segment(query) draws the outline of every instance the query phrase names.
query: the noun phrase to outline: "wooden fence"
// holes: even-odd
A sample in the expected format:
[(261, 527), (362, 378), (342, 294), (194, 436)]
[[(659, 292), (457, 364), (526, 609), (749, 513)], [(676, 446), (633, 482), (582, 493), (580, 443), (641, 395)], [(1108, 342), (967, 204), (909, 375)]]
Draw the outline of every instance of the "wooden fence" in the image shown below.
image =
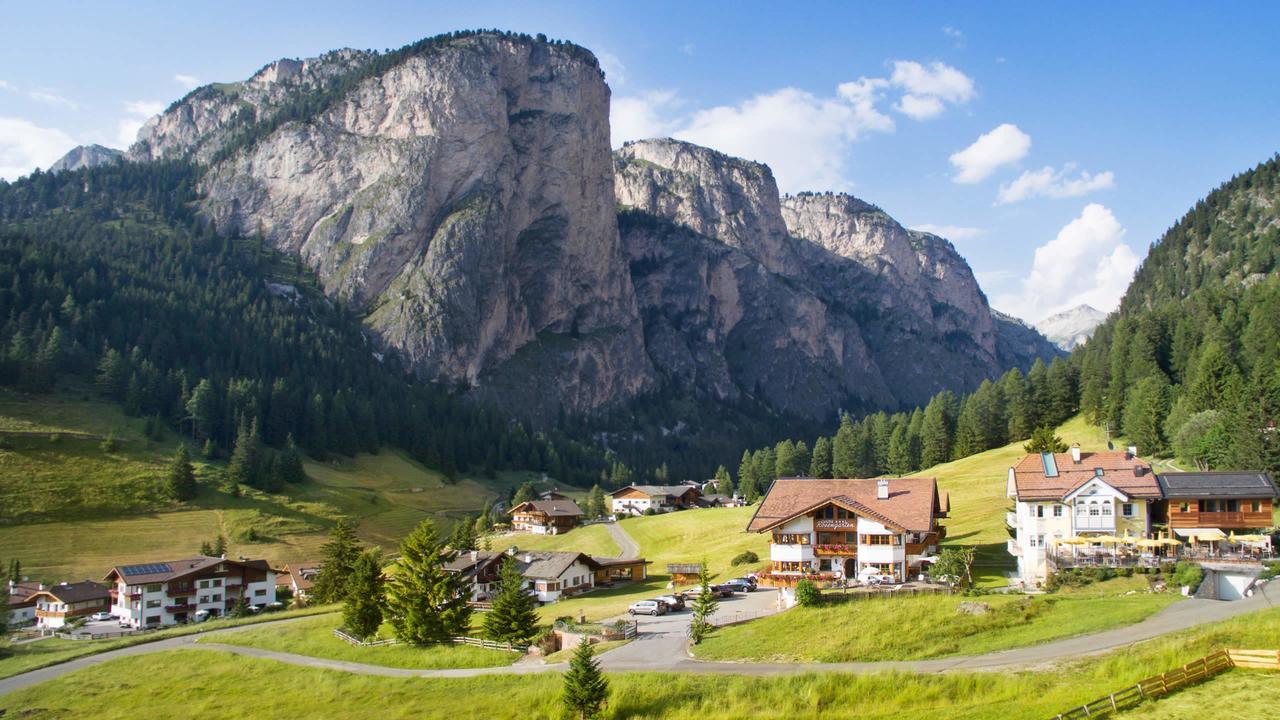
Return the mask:
[(393, 638), (371, 641), (365, 641), (349, 634), (343, 630), (335, 628), (332, 632), (337, 637), (353, 645), (363, 647), (374, 647), (394, 645), (398, 643), (397, 639)]
[(480, 647), (488, 649), (508, 651), (523, 654), (528, 652), (528, 646), (520, 645), (504, 642), (496, 642), (484, 639), (467, 637), (453, 637), (452, 642), (456, 644), (462, 644)]
[(1196, 684), (1236, 667), (1280, 670), (1280, 650), (1248, 650), (1226, 649), (1217, 651), (1174, 670), (1144, 679), (1132, 686), (1054, 716), (1054, 720), (1071, 720), (1104, 716), (1133, 707), (1147, 699), (1160, 697), (1181, 688)]

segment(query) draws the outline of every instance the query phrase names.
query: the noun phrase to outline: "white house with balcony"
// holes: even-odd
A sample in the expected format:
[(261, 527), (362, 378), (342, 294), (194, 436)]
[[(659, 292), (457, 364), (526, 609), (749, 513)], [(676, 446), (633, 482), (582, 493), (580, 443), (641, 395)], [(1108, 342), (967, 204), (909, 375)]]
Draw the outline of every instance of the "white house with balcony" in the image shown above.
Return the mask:
[(182, 560), (116, 566), (105, 576), (111, 598), (111, 613), (132, 628), (154, 627), (185, 623), (228, 614), (242, 599), (248, 607), (260, 607), (275, 602), (276, 573), (265, 560), (233, 560), (222, 557), (200, 556)]
[(1006, 521), (1013, 535), (1007, 542), (1007, 551), (1017, 559), (1019, 581), (1026, 587), (1039, 586), (1047, 577), (1051, 553), (1063, 540), (1087, 541), (1093, 537), (1130, 535), (1140, 537), (1150, 533), (1153, 506), (1161, 497), (1160, 487), (1149, 465), (1138, 457), (1134, 447), (1126, 451), (1084, 452), (1076, 445), (1067, 453), (1028, 454), (1008, 470), (1007, 495), (1014, 503), (1014, 509), (1006, 513)]
[(860, 578), (872, 573), (900, 583), (917, 574), (931, 561), (946, 530), (937, 521), (946, 517), (950, 507), (947, 497), (939, 494), (934, 478), (846, 479), (783, 478), (773, 482), (748, 525), (748, 531), (771, 534), (770, 554), (771, 568), (765, 579), (766, 584), (788, 585), (808, 575), (835, 581)]

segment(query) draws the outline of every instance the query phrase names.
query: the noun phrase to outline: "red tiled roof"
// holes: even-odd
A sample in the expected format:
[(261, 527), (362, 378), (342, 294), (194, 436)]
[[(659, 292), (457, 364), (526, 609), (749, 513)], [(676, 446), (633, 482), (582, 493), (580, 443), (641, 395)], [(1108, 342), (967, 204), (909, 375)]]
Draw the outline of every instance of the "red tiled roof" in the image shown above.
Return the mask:
[(1098, 475), (1097, 471), (1100, 467), (1102, 481), (1131, 497), (1156, 499), (1161, 496), (1159, 484), (1148, 463), (1124, 451), (1107, 451), (1103, 452), (1083, 452), (1079, 463), (1074, 462), (1070, 453), (1057, 453), (1053, 455), (1057, 476), (1047, 476), (1041, 454), (1027, 454), (1013, 466), (1015, 488), (1018, 500), (1060, 500), (1073, 492)]
[(940, 504), (935, 478), (909, 477), (889, 479), (889, 498), (877, 499), (877, 479), (841, 479), (785, 478), (775, 481), (760, 504), (747, 529), (751, 532), (762, 532), (785, 521), (814, 510), (829, 502), (840, 504), (864, 517), (914, 532), (931, 530)]

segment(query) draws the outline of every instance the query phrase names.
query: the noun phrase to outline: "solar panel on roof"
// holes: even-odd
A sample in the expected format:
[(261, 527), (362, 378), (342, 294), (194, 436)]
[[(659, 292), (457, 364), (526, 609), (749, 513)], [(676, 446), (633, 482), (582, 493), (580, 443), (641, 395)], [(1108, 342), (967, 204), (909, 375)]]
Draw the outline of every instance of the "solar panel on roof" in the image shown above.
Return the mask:
[(150, 574), (171, 572), (170, 565), (163, 563), (154, 563), (150, 564), (144, 564), (127, 566), (121, 567), (121, 572), (126, 576)]

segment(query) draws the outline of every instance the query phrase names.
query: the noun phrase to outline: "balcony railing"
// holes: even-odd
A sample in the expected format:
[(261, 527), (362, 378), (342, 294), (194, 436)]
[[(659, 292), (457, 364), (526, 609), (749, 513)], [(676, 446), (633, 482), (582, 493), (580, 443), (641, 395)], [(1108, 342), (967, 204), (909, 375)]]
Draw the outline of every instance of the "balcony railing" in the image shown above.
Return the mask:
[(1016, 512), (1008, 511), (1010, 512), (1006, 512), (1006, 526), (1012, 528), (1016, 528), (1018, 525), (1017, 516)]
[(194, 587), (189, 588), (171, 588), (167, 590), (166, 595), (171, 598), (191, 596), (195, 595), (197, 591)]
[(814, 554), (820, 556), (839, 556), (854, 557), (857, 553), (857, 545), (830, 544), (824, 545), (813, 545)]

